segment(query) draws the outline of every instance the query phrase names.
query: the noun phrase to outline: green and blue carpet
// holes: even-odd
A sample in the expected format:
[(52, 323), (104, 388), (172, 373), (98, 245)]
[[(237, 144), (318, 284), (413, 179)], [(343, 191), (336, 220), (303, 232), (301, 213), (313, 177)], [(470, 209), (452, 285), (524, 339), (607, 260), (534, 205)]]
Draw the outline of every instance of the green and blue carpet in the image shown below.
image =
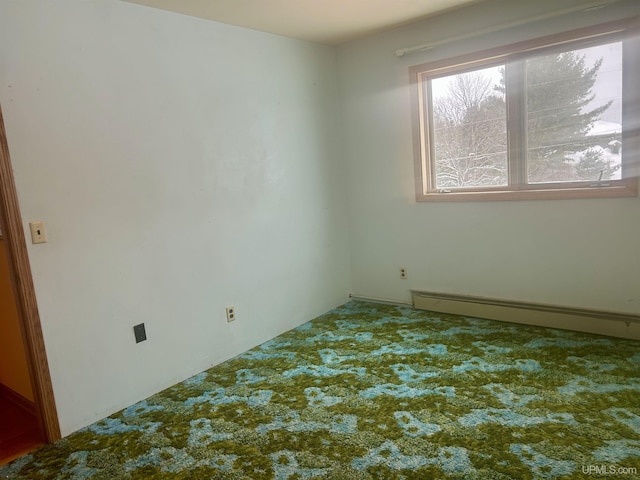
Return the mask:
[(617, 478), (640, 478), (640, 342), (419, 311), (407, 307), (351, 302), (243, 354), (0, 468), (0, 477), (20, 480), (151, 479), (340, 479), (573, 479), (615, 474)]

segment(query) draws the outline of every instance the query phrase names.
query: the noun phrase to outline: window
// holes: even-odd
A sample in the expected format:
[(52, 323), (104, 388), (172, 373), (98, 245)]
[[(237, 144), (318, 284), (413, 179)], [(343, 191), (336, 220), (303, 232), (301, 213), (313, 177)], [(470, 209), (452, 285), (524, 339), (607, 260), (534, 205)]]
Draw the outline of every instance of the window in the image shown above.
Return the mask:
[(423, 201), (526, 199), (636, 196), (638, 190), (640, 101), (639, 88), (637, 20), (627, 20), (569, 32), (448, 60), (411, 67), (417, 199)]

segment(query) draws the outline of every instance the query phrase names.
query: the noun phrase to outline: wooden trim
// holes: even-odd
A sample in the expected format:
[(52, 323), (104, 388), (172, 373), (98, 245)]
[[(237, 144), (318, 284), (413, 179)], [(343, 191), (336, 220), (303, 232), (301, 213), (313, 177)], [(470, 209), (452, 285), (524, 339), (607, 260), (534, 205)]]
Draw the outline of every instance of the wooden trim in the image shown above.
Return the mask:
[[(412, 108), (412, 126), (414, 141), (414, 166), (416, 182), (416, 201), (421, 202), (449, 202), (560, 199), (638, 197), (638, 178), (640, 174), (633, 160), (640, 150), (640, 141), (637, 134), (639, 127), (635, 108), (639, 95), (635, 86), (639, 72), (639, 62), (633, 55), (640, 47), (640, 43), (637, 39), (640, 17), (632, 17), (621, 20), (559, 33), (490, 49), (409, 67)], [(526, 119), (523, 113), (524, 92), (514, 77), (523, 82), (523, 66), (518, 64), (533, 54), (540, 54), (565, 50), (569, 44), (572, 48), (583, 48), (614, 40), (624, 41), (627, 47), (623, 56), (623, 138), (625, 143), (624, 156), (622, 160), (622, 180), (612, 180), (601, 182), (563, 182), (543, 184), (526, 184)], [(434, 154), (432, 145), (433, 131), (425, 124), (432, 108), (424, 93), (426, 81), (443, 76), (462, 73), (483, 67), (505, 63), (516, 74), (507, 79), (507, 90), (512, 92), (506, 97), (507, 117), (507, 133), (509, 172), (509, 184), (505, 186), (437, 189), (435, 183), (435, 172), (432, 165)]]
[(421, 195), (423, 195), (427, 188), (427, 182), (424, 176), (428, 170), (424, 162), (427, 157), (425, 153), (426, 146), (423, 133), (425, 128), (424, 121), (424, 101), (423, 97), (424, 93), (423, 83), (420, 75), (417, 70), (410, 68), (410, 86), (412, 119), (412, 130), (414, 161), (414, 176), (415, 182), (416, 200), (420, 200)]
[(34, 404), (44, 438), (49, 442), (59, 439), (61, 435), (42, 331), (31, 271), (11, 163), (5, 128), (0, 105), (0, 218), (7, 248), (18, 315), (23, 335), (34, 395)]
[(13, 390), (7, 386), (0, 383), (0, 397), (4, 397), (4, 398), (35, 416), (37, 416), (37, 414), (34, 402), (31, 401)]
[(416, 200), (423, 202), (454, 202), (477, 201), (524, 200), (582, 199), (589, 198), (605, 198), (638, 197), (638, 178), (631, 178), (619, 181), (616, 185), (599, 187), (579, 187), (568, 185), (564, 188), (544, 188), (543, 184), (535, 187), (509, 190), (504, 190), (452, 189), (447, 193), (434, 192), (421, 194)]
[(526, 81), (526, 66), (524, 60), (505, 63), (505, 72), (506, 90), (505, 94), (508, 162), (508, 182), (510, 186), (526, 184), (527, 170), (527, 136), (521, 133), (527, 131), (526, 104), (526, 94), (524, 86)]
[(510, 322), (571, 330), (640, 340), (640, 314), (591, 309), (527, 302), (476, 296), (412, 290), (412, 300), (415, 308), (438, 312), (485, 318)]

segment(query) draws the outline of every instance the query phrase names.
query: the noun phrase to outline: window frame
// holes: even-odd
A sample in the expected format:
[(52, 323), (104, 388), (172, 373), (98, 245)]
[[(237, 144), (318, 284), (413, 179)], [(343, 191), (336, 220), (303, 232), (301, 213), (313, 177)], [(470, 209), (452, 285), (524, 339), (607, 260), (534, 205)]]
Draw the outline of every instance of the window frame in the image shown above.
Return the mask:
[[(638, 196), (638, 179), (640, 168), (640, 90), (637, 86), (640, 82), (640, 63), (639, 16), (618, 21), (610, 22), (551, 35), (481, 51), (413, 66), (409, 68), (410, 77), (416, 197), (416, 201), (465, 201), (559, 199), (620, 197)], [(504, 64), (508, 69), (523, 64), (525, 59), (536, 55), (589, 47), (614, 41), (622, 41), (622, 140), (624, 147), (621, 162), (621, 179), (589, 182), (526, 183), (526, 134), (526, 112), (524, 106), (526, 99), (522, 80), (523, 68), (517, 73), (506, 77), (508, 92), (506, 98), (508, 169), (508, 185), (504, 186), (447, 188), (438, 190), (435, 183), (435, 169), (432, 164), (433, 152), (433, 127), (430, 113), (432, 109), (431, 96), (426, 93), (428, 80), (448, 75), (464, 73), (486, 67)]]

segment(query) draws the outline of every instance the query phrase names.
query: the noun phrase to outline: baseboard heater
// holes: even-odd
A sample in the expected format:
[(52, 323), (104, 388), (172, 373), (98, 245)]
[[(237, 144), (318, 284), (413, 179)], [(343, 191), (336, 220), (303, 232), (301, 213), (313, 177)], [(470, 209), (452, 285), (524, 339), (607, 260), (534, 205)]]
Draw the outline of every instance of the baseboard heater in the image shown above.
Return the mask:
[(418, 309), (483, 318), (530, 325), (548, 327), (640, 340), (640, 315), (629, 313), (587, 309), (535, 303), (466, 295), (441, 293), (418, 290), (411, 290), (413, 306)]

